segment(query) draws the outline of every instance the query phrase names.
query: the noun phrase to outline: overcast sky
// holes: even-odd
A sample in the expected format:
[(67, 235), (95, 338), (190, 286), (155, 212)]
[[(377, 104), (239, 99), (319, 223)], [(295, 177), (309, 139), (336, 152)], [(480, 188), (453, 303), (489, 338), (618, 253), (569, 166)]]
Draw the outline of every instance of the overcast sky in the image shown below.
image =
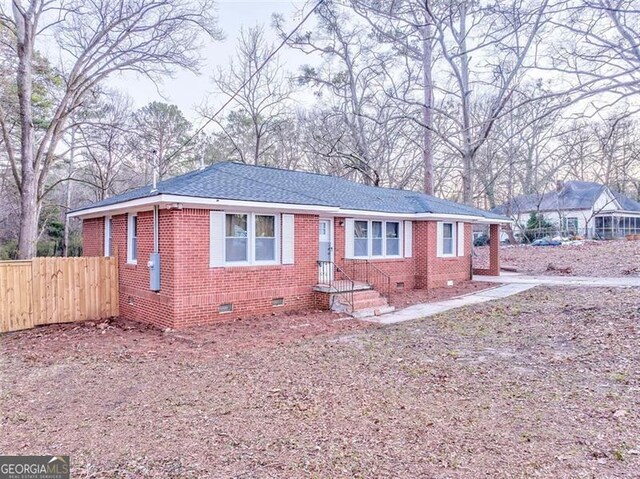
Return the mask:
[[(216, 102), (216, 98), (210, 96), (213, 92), (211, 77), (216, 67), (226, 65), (230, 56), (235, 52), (236, 42), (241, 28), (263, 24), (265, 28), (265, 35), (271, 41), (277, 41), (276, 36), (271, 26), (271, 17), (273, 13), (283, 13), (288, 20), (305, 4), (305, 0), (217, 0), (219, 23), (225, 35), (225, 41), (208, 44), (202, 52), (206, 60), (201, 75), (183, 71), (178, 73), (174, 79), (166, 79), (160, 87), (160, 93), (149, 80), (131, 74), (113, 78), (110, 83), (117, 89), (127, 93), (131, 98), (136, 108), (143, 106), (154, 100), (177, 104), (190, 120), (198, 125), (199, 119), (196, 109), (208, 100), (210, 104)], [(281, 51), (282, 61), (288, 71), (293, 71), (310, 60), (299, 52), (286, 48)], [(294, 21), (288, 21), (286, 25), (295, 26)]]

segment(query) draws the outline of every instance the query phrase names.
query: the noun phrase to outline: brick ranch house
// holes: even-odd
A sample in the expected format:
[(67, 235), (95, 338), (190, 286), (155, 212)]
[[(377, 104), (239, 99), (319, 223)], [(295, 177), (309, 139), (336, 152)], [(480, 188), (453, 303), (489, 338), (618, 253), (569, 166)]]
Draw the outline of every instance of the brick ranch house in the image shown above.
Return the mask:
[[(178, 328), (209, 323), (223, 317), (246, 317), (281, 311), (343, 306), (349, 312), (378, 313), (390, 310), (384, 298), (392, 290), (441, 287), (472, 278), (472, 223), (489, 224), (493, 237), (499, 237), (500, 224), (509, 220), (505, 217), (413, 191), (367, 186), (332, 176), (226, 162), (222, 162), (184, 175), (121, 194), (70, 212), (70, 216), (83, 219), (84, 256), (118, 255), (121, 317), (164, 327)], [(489, 267), (481, 273), (499, 275), (499, 250), (497, 241), (492, 244)]]

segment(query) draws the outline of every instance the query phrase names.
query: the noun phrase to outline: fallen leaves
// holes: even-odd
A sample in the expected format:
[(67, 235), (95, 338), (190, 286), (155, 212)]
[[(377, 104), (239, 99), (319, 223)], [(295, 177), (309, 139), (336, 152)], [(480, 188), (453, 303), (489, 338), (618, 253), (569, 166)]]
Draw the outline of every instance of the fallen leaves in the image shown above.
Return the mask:
[(232, 322), (191, 331), (163, 332), (132, 323), (113, 321), (106, 328), (65, 324), (0, 336), (0, 428), (0, 450), (10, 454), (37, 454), (53, 450), (70, 454), (76, 478), (153, 478), (240, 477), (255, 478), (372, 477), (381, 478), (634, 477), (640, 469), (640, 332), (639, 289), (587, 288), (537, 288), (503, 300), (457, 310), (422, 320), (381, 328), (350, 320), (338, 321), (328, 313)]
[[(529, 274), (542, 274), (572, 276), (605, 277), (640, 276), (640, 241), (616, 240), (608, 241), (586, 241), (582, 244), (572, 244), (551, 247), (547, 246), (543, 247), (526, 245), (501, 246), (501, 265), (509, 269), (514, 269), (518, 272)], [(474, 267), (487, 267), (489, 259), (489, 246), (473, 248), (473, 261)]]

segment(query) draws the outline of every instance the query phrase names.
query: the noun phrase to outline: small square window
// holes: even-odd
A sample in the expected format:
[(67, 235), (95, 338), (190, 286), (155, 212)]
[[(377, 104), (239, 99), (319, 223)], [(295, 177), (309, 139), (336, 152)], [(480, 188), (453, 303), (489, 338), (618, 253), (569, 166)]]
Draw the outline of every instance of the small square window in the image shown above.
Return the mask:
[(284, 298), (275, 298), (273, 299), (272, 300), (272, 306), (275, 307), (284, 306), (285, 302)]
[(219, 313), (229, 313), (233, 311), (233, 304), (231, 303), (224, 303), (219, 306)]

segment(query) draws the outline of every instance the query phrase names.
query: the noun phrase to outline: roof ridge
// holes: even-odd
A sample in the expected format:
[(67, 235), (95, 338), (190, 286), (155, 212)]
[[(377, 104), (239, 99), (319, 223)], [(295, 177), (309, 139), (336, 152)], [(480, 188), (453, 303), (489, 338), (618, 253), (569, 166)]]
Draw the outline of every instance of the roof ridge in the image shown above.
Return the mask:
[[(252, 178), (247, 178), (231, 172), (222, 169), (220, 172), (229, 176), (232, 176), (236, 178), (240, 178), (247, 179), (255, 183), (260, 184), (267, 185), (273, 188), (278, 188), (289, 192), (298, 194), (307, 198), (324, 203), (325, 205), (329, 205), (329, 203), (322, 199), (310, 195), (304, 192), (299, 191), (286, 188), (281, 185), (275, 185), (272, 183), (264, 181), (260, 181)], [(257, 166), (255, 165), (249, 165), (241, 163), (235, 162), (223, 162), (228, 164), (229, 163), (238, 164), (246, 166)], [(298, 170), (288, 170), (273, 168), (278, 170), (294, 172)], [(330, 206), (336, 206), (335, 204)]]

